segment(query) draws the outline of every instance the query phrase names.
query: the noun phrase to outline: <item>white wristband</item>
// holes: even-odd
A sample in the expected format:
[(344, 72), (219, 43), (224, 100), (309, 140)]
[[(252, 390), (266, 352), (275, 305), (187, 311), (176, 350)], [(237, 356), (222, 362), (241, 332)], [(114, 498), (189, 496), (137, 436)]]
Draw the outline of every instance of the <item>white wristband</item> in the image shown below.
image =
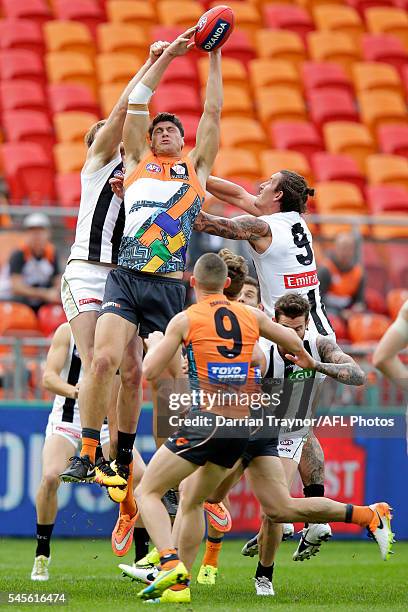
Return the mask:
[(127, 113), (127, 114), (140, 115), (149, 115), (149, 111), (135, 110), (129, 110), (128, 108)]
[(154, 92), (148, 87), (143, 84), (144, 83), (139, 82), (134, 88), (130, 94), (128, 98), (129, 104), (143, 104), (147, 105), (149, 102)]

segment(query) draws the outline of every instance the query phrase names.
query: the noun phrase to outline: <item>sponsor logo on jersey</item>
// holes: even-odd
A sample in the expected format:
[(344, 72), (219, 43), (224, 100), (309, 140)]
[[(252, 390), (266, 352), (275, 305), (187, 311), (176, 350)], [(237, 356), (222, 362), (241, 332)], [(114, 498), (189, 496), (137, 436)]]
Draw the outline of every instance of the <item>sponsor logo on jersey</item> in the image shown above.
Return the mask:
[(202, 46), (206, 51), (210, 51), (218, 44), (219, 40), (230, 27), (229, 23), (219, 19), (216, 24), (214, 29), (208, 38), (204, 42)]
[(101, 302), (103, 301), (96, 298), (85, 298), (79, 300), (79, 305), (84, 305), (94, 303), (99, 304), (103, 303)]
[(284, 280), (285, 288), (290, 289), (294, 289), (312, 286), (318, 285), (317, 271), (314, 270), (309, 272), (304, 272), (296, 274), (284, 274)]
[(160, 165), (153, 163), (149, 163), (146, 165), (146, 169), (148, 172), (157, 173), (161, 173), (162, 171), (162, 169)]
[(210, 362), (208, 364), (208, 377), (210, 382), (214, 384), (243, 384), (247, 381), (248, 373), (248, 362), (243, 362), (231, 364)]
[(315, 377), (314, 376), (315, 370), (314, 370), (310, 368), (306, 368), (304, 369), (298, 370), (291, 373), (287, 376), (288, 379), (300, 381), (300, 380), (304, 380)]
[(121, 306), (121, 305), (112, 301), (111, 301), (104, 303), (101, 307), (101, 309), (104, 309), (110, 307), (119, 308), (120, 310)]
[(207, 18), (204, 14), (200, 19), (197, 25), (197, 32), (201, 32), (202, 30), (205, 26), (207, 22)]
[(173, 165), (170, 169), (170, 178), (182, 179), (187, 180), (189, 179), (187, 164), (183, 163), (178, 163)]

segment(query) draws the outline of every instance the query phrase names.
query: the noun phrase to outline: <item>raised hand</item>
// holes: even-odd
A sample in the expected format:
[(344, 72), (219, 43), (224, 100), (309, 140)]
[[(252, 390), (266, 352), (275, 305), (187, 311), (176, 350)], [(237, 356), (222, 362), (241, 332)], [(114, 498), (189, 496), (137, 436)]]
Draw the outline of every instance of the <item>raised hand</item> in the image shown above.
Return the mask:
[(195, 32), (198, 26), (194, 26), (188, 29), (173, 41), (166, 49), (166, 53), (175, 57), (177, 56), (181, 56), (187, 53), (191, 48), (195, 46), (195, 42), (191, 39)]
[(152, 63), (154, 63), (162, 54), (165, 50), (165, 49), (169, 47), (170, 43), (166, 41), (155, 41), (150, 47), (149, 54), (149, 58)]

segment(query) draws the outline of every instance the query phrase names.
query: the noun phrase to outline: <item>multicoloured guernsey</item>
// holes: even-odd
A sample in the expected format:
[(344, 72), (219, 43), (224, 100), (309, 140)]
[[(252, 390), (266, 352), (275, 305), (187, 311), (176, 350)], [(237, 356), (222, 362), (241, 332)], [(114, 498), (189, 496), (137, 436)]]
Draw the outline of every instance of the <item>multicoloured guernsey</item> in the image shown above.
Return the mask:
[(187, 156), (179, 158), (158, 157), (149, 152), (142, 160), (134, 171), (125, 181), (125, 202), (126, 221), (119, 254), (119, 265), (142, 272), (165, 274), (184, 270), (186, 263), (186, 253), (195, 220), (201, 209), (205, 193), (198, 180), (193, 163)]

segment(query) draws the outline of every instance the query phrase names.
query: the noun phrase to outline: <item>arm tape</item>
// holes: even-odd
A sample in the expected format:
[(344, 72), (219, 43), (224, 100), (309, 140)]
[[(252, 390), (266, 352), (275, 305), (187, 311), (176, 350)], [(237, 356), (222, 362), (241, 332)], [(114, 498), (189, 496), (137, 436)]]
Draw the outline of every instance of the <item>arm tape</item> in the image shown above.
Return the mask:
[(149, 115), (149, 111), (135, 110), (129, 110), (128, 108), (127, 113), (127, 114), (140, 115)]
[(143, 104), (147, 105), (149, 102), (154, 92), (148, 87), (143, 84), (144, 83), (138, 82), (130, 94), (128, 98), (129, 104)]

